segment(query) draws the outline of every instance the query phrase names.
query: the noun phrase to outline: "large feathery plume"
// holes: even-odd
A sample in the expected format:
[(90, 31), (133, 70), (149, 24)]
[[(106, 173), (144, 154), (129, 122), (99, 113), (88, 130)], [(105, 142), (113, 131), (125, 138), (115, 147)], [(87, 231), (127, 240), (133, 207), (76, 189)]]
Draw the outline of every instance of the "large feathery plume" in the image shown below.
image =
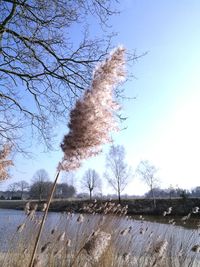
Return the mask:
[(9, 160), (8, 157), (9, 156), (11, 151), (11, 147), (7, 144), (5, 144), (0, 151), (0, 181), (7, 180), (5, 179), (9, 178), (8, 167), (13, 165), (13, 164), (12, 160)]
[(59, 165), (59, 169), (67, 170), (68, 171), (80, 167), (82, 160), (98, 154), (101, 150), (101, 145), (110, 141), (109, 133), (114, 130), (118, 130), (117, 126), (115, 112), (120, 108), (117, 102), (113, 100), (114, 88), (125, 78), (125, 69), (124, 71), (125, 60), (124, 56), (125, 50), (123, 47), (119, 47), (111, 53), (110, 58), (97, 66), (94, 72), (91, 88), (86, 91), (82, 99), (77, 101), (75, 107), (70, 114), (70, 121), (68, 125), (69, 132), (66, 136), (65, 134), (61, 147), (64, 153), (63, 161)]
[(83, 248), (87, 253), (90, 258), (91, 259), (96, 262), (98, 262), (98, 261), (102, 255), (106, 250), (107, 249), (111, 239), (111, 235), (108, 233), (101, 231), (96, 231), (98, 232), (94, 232), (90, 239), (86, 242)]
[(83, 159), (96, 155), (101, 152), (101, 145), (110, 141), (109, 133), (114, 130), (117, 130), (117, 125), (115, 117), (115, 113), (119, 108), (118, 102), (113, 101), (114, 89), (120, 82), (124, 80), (125, 74), (124, 65), (125, 67), (125, 50), (123, 47), (119, 47), (111, 53), (109, 58), (97, 66), (94, 72), (91, 88), (87, 90), (81, 99), (77, 101), (75, 106), (70, 115), (70, 121), (68, 125), (69, 133), (64, 138), (61, 147), (64, 153), (64, 156), (62, 160), (58, 165), (58, 171), (49, 197), (47, 202), (47, 206), (37, 235), (30, 262), (29, 267), (33, 267), (36, 253), (43, 227), (45, 222), (52, 197), (55, 190), (60, 171), (68, 171), (79, 168)]

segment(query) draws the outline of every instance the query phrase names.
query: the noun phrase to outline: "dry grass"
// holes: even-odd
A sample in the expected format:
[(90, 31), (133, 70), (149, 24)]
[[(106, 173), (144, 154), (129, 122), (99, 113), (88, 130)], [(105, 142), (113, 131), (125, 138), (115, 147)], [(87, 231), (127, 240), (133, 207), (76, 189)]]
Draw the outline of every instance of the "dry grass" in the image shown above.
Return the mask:
[[(83, 214), (63, 213), (51, 220), (51, 214), (49, 214), (37, 254), (34, 267), (41, 267), (45, 266), (54, 267), (136, 267), (149, 267), (153, 266), (168, 267), (185, 267), (191, 266), (195, 267), (200, 266), (200, 259), (198, 246), (200, 242), (200, 237), (198, 228), (192, 231), (177, 227), (171, 224), (167, 225), (154, 223), (145, 221), (142, 217), (138, 220), (134, 220), (126, 216), (126, 208), (123, 208), (119, 205), (108, 202), (98, 206), (97, 203), (90, 204), (84, 208), (89, 214)], [(14, 232), (9, 233), (9, 241), (7, 238), (6, 250), (0, 254), (0, 266), (5, 267), (28, 267), (35, 238), (38, 231), (42, 216), (41, 212), (34, 211), (20, 221)], [(100, 208), (101, 215), (96, 213)]]

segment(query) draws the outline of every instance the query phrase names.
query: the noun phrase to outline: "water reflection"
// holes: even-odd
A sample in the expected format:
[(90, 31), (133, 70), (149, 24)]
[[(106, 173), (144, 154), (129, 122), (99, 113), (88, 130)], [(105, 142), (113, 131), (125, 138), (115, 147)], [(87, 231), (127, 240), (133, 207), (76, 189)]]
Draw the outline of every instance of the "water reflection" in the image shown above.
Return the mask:
[(177, 216), (150, 216), (144, 215), (146, 216), (131, 216), (132, 219), (141, 220), (141, 219), (146, 221), (155, 222), (162, 224), (170, 224), (182, 227), (188, 229), (199, 229), (200, 227), (200, 218), (196, 217), (198, 216), (192, 217), (191, 217), (187, 220), (183, 220), (183, 217)]

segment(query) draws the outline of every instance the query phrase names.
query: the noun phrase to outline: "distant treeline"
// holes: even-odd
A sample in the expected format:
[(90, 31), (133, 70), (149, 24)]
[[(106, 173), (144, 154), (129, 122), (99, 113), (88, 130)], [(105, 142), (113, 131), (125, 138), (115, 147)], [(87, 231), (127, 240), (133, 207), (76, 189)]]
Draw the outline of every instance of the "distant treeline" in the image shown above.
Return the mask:
[[(176, 188), (171, 187), (167, 189), (162, 189), (158, 187), (157, 188), (153, 188), (155, 198), (174, 198), (178, 197), (182, 198), (195, 197), (196, 198), (200, 197), (200, 186), (198, 186), (191, 190), (191, 191), (186, 189)], [(151, 198), (152, 192), (151, 194), (151, 190), (145, 194), (146, 199), (147, 198)]]
[[(48, 181), (35, 181), (29, 186), (28, 182), (20, 181), (21, 182), (10, 184), (7, 191), (0, 191), (0, 200), (10, 200), (31, 199), (37, 199), (39, 200), (46, 199), (52, 186), (52, 182)], [(169, 198), (167, 199), (178, 198), (200, 198), (200, 185), (190, 191), (185, 189), (177, 188), (173, 188), (171, 187), (167, 189), (153, 188), (155, 198), (158, 199)], [(66, 183), (58, 183), (54, 195), (54, 199), (59, 199), (72, 198), (72, 197), (80, 199), (89, 199), (90, 195), (86, 193), (76, 193), (76, 188), (73, 186)], [(127, 194), (122, 195), (122, 199), (136, 199), (143, 198), (150, 199), (152, 198), (152, 194), (151, 190), (142, 196), (130, 195), (125, 195)], [(104, 195), (102, 194), (97, 194), (93, 196), (93, 198), (102, 199), (116, 199), (119, 197), (115, 194)]]
[[(53, 183), (48, 181), (44, 181), (42, 182), (36, 181), (38, 182), (35, 182), (30, 186), (23, 189), (18, 186), (18, 183), (12, 184), (11, 188), (5, 191), (0, 191), (0, 199), (3, 200), (10, 200), (31, 199), (37, 199), (39, 200), (46, 199), (48, 196)], [(66, 184), (68, 183), (59, 183), (61, 184), (57, 184), (56, 190), (54, 194), (54, 198), (58, 199), (67, 198), (73, 197), (75, 194), (75, 188), (71, 185)]]

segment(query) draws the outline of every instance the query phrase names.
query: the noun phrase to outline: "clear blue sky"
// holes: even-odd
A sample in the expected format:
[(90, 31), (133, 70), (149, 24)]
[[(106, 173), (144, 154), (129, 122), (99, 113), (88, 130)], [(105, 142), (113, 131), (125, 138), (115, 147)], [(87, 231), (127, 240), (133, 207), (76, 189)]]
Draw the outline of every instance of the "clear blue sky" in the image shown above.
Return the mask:
[[(119, 34), (114, 41), (116, 45), (122, 44), (129, 50), (136, 50), (138, 54), (149, 52), (137, 62), (130, 71), (137, 77), (124, 85), (127, 96), (136, 96), (136, 100), (123, 101), (124, 113), (128, 118), (124, 125), (129, 127), (120, 133), (113, 135), (116, 144), (121, 144), (125, 146), (127, 153), (127, 160), (134, 170), (142, 158), (151, 161), (159, 170), (158, 175), (161, 181), (160, 186), (165, 188), (171, 185), (186, 188), (190, 188), (200, 185), (199, 153), (200, 149), (200, 80), (199, 72), (200, 68), (200, 1), (172, 0), (163, 1), (155, 0), (122, 0), (120, 6), (121, 14), (111, 19), (110, 23)], [(6, 182), (4, 186), (19, 179), (30, 181), (36, 170), (43, 168), (47, 170), (52, 180), (58, 162), (63, 154), (59, 151), (48, 154), (40, 153), (43, 148), (35, 147), (34, 151), (37, 155), (34, 160), (28, 160), (18, 157), (13, 172), (13, 178)], [(77, 174), (77, 182), (86, 168), (95, 168), (102, 174), (105, 169), (105, 159), (104, 154), (85, 163), (82, 168)], [(149, 189), (140, 182), (135, 176), (125, 192), (132, 194), (141, 194)], [(62, 139), (65, 129), (58, 128), (59, 135), (58, 140)], [(114, 191), (105, 187), (105, 193)], [(108, 151), (107, 145), (104, 152)]]

